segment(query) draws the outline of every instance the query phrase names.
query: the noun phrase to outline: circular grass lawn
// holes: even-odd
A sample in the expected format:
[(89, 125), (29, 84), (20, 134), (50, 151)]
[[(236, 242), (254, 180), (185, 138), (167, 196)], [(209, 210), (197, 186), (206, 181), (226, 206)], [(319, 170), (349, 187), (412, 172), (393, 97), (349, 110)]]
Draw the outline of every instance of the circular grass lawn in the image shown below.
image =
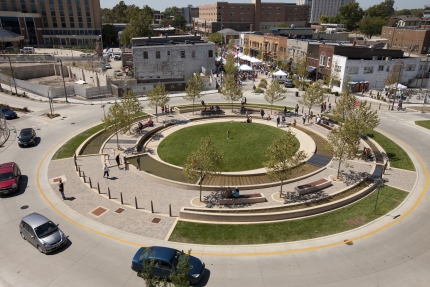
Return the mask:
[[(271, 144), (272, 140), (282, 135), (285, 131), (281, 129), (262, 124), (253, 123), (229, 122), (224, 122), (220, 123), (211, 123), (198, 125), (181, 129), (163, 139), (158, 147), (158, 155), (164, 161), (171, 164), (184, 167), (187, 157), (201, 145), (201, 139), (205, 137), (211, 137), (214, 142), (216, 149), (223, 153), (224, 172), (242, 171), (263, 168), (263, 162), (267, 160), (265, 153), (267, 149)], [(230, 139), (227, 139), (227, 131), (230, 131)], [(297, 151), (300, 144), (296, 138)]]

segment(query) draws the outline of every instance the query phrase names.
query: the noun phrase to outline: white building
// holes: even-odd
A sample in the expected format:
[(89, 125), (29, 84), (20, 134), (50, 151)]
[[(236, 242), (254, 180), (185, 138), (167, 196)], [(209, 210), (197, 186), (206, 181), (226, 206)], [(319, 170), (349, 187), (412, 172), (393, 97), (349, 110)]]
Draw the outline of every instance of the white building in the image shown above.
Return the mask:
[(350, 3), (354, 3), (356, 0), (297, 0), (297, 5), (310, 5), (310, 17), (309, 22), (312, 24), (318, 24), (319, 20), (322, 15), (330, 16), (334, 16), (338, 14), (340, 7)]
[[(341, 91), (341, 87), (346, 88), (348, 79), (349, 77), (349, 82), (365, 83), (369, 83), (369, 88), (382, 90), (385, 86), (384, 82), (394, 65), (398, 65), (400, 59), (391, 59), (388, 57), (384, 60), (363, 60), (349, 59), (346, 57), (337, 55), (333, 55), (332, 63), (337, 63), (332, 65), (332, 70), (339, 73), (340, 81), (340, 86), (334, 86), (332, 91)], [(421, 61), (421, 59), (415, 57), (413, 58), (401, 58), (400, 60), (403, 65), (400, 75), (400, 83), (409, 85), (409, 87), (414, 86), (414, 87), (419, 86), (420, 82), (415, 80), (422, 75), (425, 69), (426, 62)]]

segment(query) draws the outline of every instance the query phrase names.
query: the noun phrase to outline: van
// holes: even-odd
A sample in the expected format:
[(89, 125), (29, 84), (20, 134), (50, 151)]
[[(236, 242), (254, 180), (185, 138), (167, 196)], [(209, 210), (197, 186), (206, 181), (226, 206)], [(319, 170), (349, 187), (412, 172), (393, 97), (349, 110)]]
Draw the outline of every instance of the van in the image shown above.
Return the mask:
[(32, 47), (22, 47), (24, 48), (20, 49), (20, 52), (26, 54), (34, 53), (34, 48)]

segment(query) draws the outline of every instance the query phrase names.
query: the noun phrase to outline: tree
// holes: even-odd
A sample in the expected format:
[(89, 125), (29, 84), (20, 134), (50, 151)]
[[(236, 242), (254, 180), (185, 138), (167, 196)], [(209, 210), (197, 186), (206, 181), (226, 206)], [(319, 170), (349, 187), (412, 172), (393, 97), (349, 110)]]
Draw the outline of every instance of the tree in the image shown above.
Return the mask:
[(178, 259), (178, 263), (175, 270), (171, 273), (170, 279), (172, 283), (175, 287), (189, 287), (190, 285), (189, 277), (189, 273), (193, 267), (189, 264), (189, 260), (191, 251), (190, 249), (187, 253), (182, 252)]
[(116, 22), (116, 18), (114, 14), (111, 9), (107, 8), (103, 8), (101, 12), (103, 23), (114, 23)]
[(330, 93), (332, 91), (332, 87), (334, 83), (339, 83), (340, 79), (340, 77), (338, 69), (338, 63), (337, 60), (334, 64), (333, 62), (332, 65), (330, 69), (328, 69), (328, 73), (324, 75), (324, 82), (328, 84), (329, 85), (329, 89)]
[(115, 28), (116, 27), (111, 24), (104, 24), (102, 30), (102, 38), (104, 43), (108, 45), (110, 45), (118, 40), (118, 35)]
[(402, 64), (402, 60), (398, 59), (398, 62), (394, 65), (392, 67), (388, 74), (386, 79), (384, 80), (384, 84), (389, 87), (390, 92), (390, 94), (393, 89), (397, 89), (397, 85), (402, 82), (401, 75)]
[(202, 138), (200, 147), (195, 151), (188, 156), (185, 164), (183, 170), (185, 175), (190, 182), (194, 182), (199, 179), (200, 191), (200, 201), (202, 201), (202, 183), (203, 179), (207, 177), (209, 178), (214, 175), (220, 173), (223, 163), (223, 154), (217, 150), (212, 139), (210, 137)]
[(184, 29), (186, 26), (186, 20), (183, 14), (178, 12), (178, 8), (175, 6), (171, 7), (169, 7), (165, 9), (164, 14), (164, 18), (162, 21), (162, 23), (165, 27), (169, 25), (178, 29)]
[(355, 29), (357, 25), (356, 24), (362, 19), (364, 14), (363, 10), (359, 5), (359, 3), (355, 2), (351, 3), (349, 3), (339, 8), (339, 13), (340, 23), (344, 24), (349, 31), (351, 31)]
[(358, 100), (356, 96), (349, 90), (346, 90), (346, 91), (342, 93), (340, 97), (337, 100), (335, 108), (333, 110), (333, 115), (338, 118), (339, 118), (343, 121), (345, 121), (350, 112), (354, 107), (354, 105), (357, 101)]
[(116, 135), (116, 137), (117, 149), (121, 149), (120, 148), (118, 137), (118, 133), (123, 127), (124, 129), (125, 118), (126, 116), (123, 107), (119, 103), (115, 101), (115, 103), (110, 106), (107, 114), (102, 121), (103, 121), (105, 130), (114, 130)]
[(324, 95), (322, 86), (319, 82), (315, 82), (315, 83), (307, 88), (305, 93), (302, 97), (298, 102), (308, 108), (308, 114), (310, 114), (311, 108), (314, 106), (318, 106), (322, 104), (324, 100)]
[(379, 35), (381, 34), (382, 28), (384, 26), (387, 24), (387, 20), (383, 18), (379, 17), (364, 17), (359, 23), (359, 31), (363, 34), (368, 38), (371, 40), (372, 36)]
[(187, 94), (183, 96), (184, 99), (193, 102), (193, 115), (194, 113), (194, 107), (195, 101), (201, 98), (201, 92), (202, 92), (204, 88), (204, 84), (199, 74), (196, 73), (188, 80), (187, 85), (185, 90)]
[(137, 276), (143, 278), (145, 282), (146, 287), (168, 287), (166, 278), (161, 278), (153, 274), (153, 268), (158, 262), (156, 263), (154, 257), (150, 260), (145, 262), (145, 263), (142, 270), (137, 273)]
[(303, 151), (297, 151), (297, 145), (294, 134), (290, 131), (287, 131), (285, 134), (277, 138), (272, 143), (267, 149), (265, 153), (268, 159), (268, 161), (264, 163), (264, 165), (267, 171), (267, 175), (273, 180), (279, 180), (281, 183), (281, 188), (280, 192), (282, 195), (283, 182), (288, 179), (291, 175), (293, 168), (299, 166), (306, 157), (306, 153)]
[(166, 105), (170, 100), (168, 93), (165, 89), (165, 86), (159, 82), (151, 91), (147, 93), (147, 97), (149, 102), (148, 104), (151, 108), (155, 108), (156, 112), (156, 118), (158, 122), (158, 107), (161, 107)]
[(329, 23), (330, 18), (328, 17), (330, 16), (325, 15), (321, 15), (320, 19), (319, 20), (319, 24), (325, 24)]
[(224, 65), (224, 69), (227, 75), (236, 75), (237, 69), (238, 69), (234, 62), (236, 62), (234, 56), (230, 53), (228, 53), (225, 58), (226, 60), (225, 64)]
[(237, 101), (242, 98), (242, 89), (240, 85), (236, 82), (235, 75), (230, 74), (226, 74), (225, 76), (225, 80), (224, 84), (221, 89), (221, 92), (226, 100), (231, 102), (231, 107), (233, 113), (233, 101)]
[(222, 43), (222, 35), (218, 33), (211, 33), (208, 38), (208, 40), (214, 43), (219, 45), (220, 44)]
[(112, 8), (112, 14), (114, 15), (116, 24), (117, 23), (128, 23), (128, 19), (125, 13), (126, 9), (127, 11), (127, 6), (124, 1), (120, 1), (119, 3)]
[(309, 74), (309, 71), (307, 65), (307, 57), (299, 57), (293, 66), (294, 72), (299, 76), (299, 80), (301, 84), (301, 89), (304, 90), (304, 86), (305, 80)]
[(280, 85), (278, 80), (276, 79), (271, 82), (264, 95), (264, 99), (271, 104), (270, 114), (271, 113), (272, 115), (272, 107), (274, 102), (280, 101), (285, 99), (286, 97), (285, 92), (286, 94), (286, 90)]
[(124, 125), (126, 130), (130, 131), (133, 121), (133, 116), (137, 113), (143, 110), (137, 97), (132, 90), (129, 90), (124, 96), (121, 104), (125, 114), (125, 120)]
[(250, 48), (248, 44), (247, 43), (244, 47), (243, 54), (248, 55), (249, 55), (250, 51)]
[(152, 22), (153, 24), (153, 9), (144, 7), (144, 9), (134, 9), (136, 8), (131, 9), (129, 13), (127, 13), (129, 19), (129, 23), (125, 29), (121, 34), (121, 42), (125, 45), (130, 44), (132, 38), (137, 37), (144, 37), (153, 35)]
[(366, 15), (370, 17), (379, 17), (388, 20), (391, 16), (395, 14), (394, 3), (396, 2), (393, 0), (385, 0), (385, 1), (373, 6), (369, 7), (366, 11)]

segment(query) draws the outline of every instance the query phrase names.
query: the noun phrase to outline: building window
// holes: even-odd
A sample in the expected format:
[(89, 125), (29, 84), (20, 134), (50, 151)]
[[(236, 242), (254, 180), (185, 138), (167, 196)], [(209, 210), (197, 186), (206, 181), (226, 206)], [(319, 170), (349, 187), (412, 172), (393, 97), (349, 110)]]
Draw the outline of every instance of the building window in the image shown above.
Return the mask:
[(406, 66), (406, 71), (415, 71), (416, 65), (414, 64), (410, 64)]
[(366, 74), (374, 73), (373, 72), (373, 68), (375, 67), (371, 66), (367, 66), (365, 67), (364, 68), (363, 73)]
[(148, 52), (146, 51), (143, 52), (143, 57), (144, 59), (148, 59)]
[(331, 57), (328, 57), (327, 60), (327, 67), (330, 67), (331, 63)]
[(181, 58), (185, 58), (185, 51), (181, 51)]
[(213, 50), (209, 50), (208, 53), (208, 57), (211, 58), (213, 57)]
[(195, 58), (195, 51), (192, 51), (192, 58)]
[(379, 65), (378, 67), (378, 71), (384, 71), (384, 66), (383, 65)]
[(340, 74), (341, 70), (341, 66), (337, 65), (336, 64), (334, 68), (335, 72), (339, 72)]
[(167, 56), (170, 56), (170, 51), (167, 51)]
[(319, 65), (322, 66), (324, 66), (325, 60), (325, 55), (321, 55), (320, 57), (320, 61)]
[(156, 59), (160, 59), (160, 51), (156, 51)]
[(358, 74), (358, 67), (349, 67), (349, 72), (347, 73), (352, 74)]

